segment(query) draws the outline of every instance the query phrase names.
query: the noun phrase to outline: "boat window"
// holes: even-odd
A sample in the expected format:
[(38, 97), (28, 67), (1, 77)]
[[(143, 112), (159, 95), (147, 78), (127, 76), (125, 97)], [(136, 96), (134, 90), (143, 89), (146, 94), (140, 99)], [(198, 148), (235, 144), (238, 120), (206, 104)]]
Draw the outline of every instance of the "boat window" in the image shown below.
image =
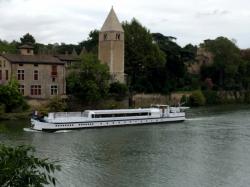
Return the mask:
[(105, 118), (120, 117), (126, 117), (141, 116), (151, 116), (151, 113), (149, 112), (143, 112), (139, 113), (127, 113), (111, 114), (92, 114), (92, 118)]

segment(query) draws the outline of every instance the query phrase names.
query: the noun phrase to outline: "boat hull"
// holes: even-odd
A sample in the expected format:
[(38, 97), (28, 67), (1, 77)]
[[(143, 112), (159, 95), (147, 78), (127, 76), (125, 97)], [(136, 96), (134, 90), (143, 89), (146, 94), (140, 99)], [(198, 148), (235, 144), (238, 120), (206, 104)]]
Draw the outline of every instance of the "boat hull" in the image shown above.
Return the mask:
[(185, 120), (185, 115), (181, 116), (169, 117), (154, 118), (136, 119), (119, 119), (115, 120), (95, 121), (74, 122), (60, 123), (53, 123), (43, 122), (35, 119), (31, 119), (31, 128), (35, 130), (50, 132), (54, 132), (60, 130), (74, 130), (88, 128), (101, 128), (108, 127), (127, 126), (144, 125), (164, 123), (175, 122), (181, 122)]

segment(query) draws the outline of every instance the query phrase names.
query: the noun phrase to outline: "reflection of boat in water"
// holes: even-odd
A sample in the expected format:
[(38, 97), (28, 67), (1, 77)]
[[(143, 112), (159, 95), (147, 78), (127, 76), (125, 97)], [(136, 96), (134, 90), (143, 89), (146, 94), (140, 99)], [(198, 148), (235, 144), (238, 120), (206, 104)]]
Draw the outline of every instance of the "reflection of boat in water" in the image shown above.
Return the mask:
[(184, 110), (189, 107), (171, 107), (167, 105), (156, 105), (149, 108), (129, 109), (107, 110), (89, 110), (82, 112), (65, 112), (49, 113), (47, 116), (40, 118), (36, 115), (31, 118), (31, 128), (35, 130), (46, 131), (70, 130), (77, 129), (99, 127), (121, 126), (128, 125), (151, 124), (171, 122), (178, 122), (186, 120)]

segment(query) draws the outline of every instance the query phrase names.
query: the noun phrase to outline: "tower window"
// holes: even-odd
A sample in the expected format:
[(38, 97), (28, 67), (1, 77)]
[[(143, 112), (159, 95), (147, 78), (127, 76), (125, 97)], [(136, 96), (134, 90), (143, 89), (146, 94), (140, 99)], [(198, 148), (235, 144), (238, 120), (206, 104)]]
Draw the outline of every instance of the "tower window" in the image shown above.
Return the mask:
[(120, 34), (118, 32), (116, 35), (116, 40), (120, 40)]
[(105, 33), (104, 36), (104, 40), (107, 40), (107, 33)]

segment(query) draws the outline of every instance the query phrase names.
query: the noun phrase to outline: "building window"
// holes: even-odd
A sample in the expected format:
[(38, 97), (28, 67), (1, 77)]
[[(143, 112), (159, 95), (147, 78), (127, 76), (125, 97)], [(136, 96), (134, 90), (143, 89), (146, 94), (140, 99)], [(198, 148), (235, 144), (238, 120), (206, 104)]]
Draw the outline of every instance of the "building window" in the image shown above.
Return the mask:
[(34, 64), (35, 67), (38, 67), (38, 64)]
[(8, 70), (5, 70), (6, 76), (6, 80), (10, 79), (9, 78)]
[(17, 76), (18, 80), (24, 80), (24, 70), (18, 70)]
[(51, 95), (58, 95), (58, 86), (56, 85), (51, 85)]
[(118, 32), (116, 35), (116, 40), (120, 40), (120, 34)]
[(55, 82), (56, 80), (56, 78), (54, 77), (52, 77), (52, 82)]
[(23, 96), (24, 94), (24, 85), (19, 85), (19, 91)]
[(2, 80), (2, 70), (0, 70), (0, 80)]
[(38, 80), (38, 70), (34, 70), (34, 80)]
[(19, 64), (19, 66), (23, 66), (23, 64)]
[(52, 77), (56, 77), (57, 75), (57, 65), (52, 65), (52, 72), (51, 73)]
[(31, 85), (31, 90), (30, 88), (31, 95), (41, 95), (41, 85)]

